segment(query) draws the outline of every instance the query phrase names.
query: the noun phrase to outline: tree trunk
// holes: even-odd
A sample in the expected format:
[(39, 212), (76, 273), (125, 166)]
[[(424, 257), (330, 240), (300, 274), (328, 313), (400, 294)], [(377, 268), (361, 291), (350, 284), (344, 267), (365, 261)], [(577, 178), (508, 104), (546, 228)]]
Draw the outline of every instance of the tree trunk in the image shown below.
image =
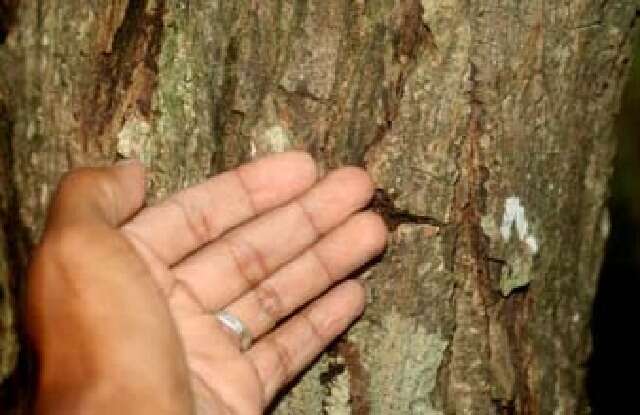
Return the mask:
[(0, 162), (0, 209), (4, 233), (0, 239), (0, 379), (10, 372), (17, 355), (10, 292), (19, 297), (25, 252), (41, 232), (46, 205), (62, 172), (85, 163), (111, 163), (118, 155), (140, 157), (149, 168), (149, 196), (153, 200), (259, 155), (292, 148), (310, 150), (324, 170), (346, 164), (361, 165), (371, 173), (379, 189), (373, 207), (384, 215), (392, 230), (387, 254), (362, 272), (371, 299), (364, 317), (312, 367), (274, 407), (274, 414), (568, 414), (589, 412), (584, 390), (584, 365), (590, 350), (588, 322), (608, 224), (604, 203), (614, 147), (612, 129), (629, 60), (630, 46), (638, 15), (635, 0), (474, 0), (22, 0), (1, 0), (3, 17), (0, 21)]

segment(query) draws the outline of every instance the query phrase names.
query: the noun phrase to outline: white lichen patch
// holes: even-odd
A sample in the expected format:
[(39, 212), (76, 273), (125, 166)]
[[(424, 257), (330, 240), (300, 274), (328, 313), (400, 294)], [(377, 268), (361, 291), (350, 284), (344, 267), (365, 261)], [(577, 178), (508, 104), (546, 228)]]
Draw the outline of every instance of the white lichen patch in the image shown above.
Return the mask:
[(533, 254), (537, 253), (539, 248), (537, 240), (533, 235), (527, 235), (524, 240), (525, 243)]
[(258, 157), (268, 153), (281, 152), (297, 148), (299, 144), (288, 127), (287, 121), (282, 119), (278, 110), (277, 96), (269, 93), (265, 98), (262, 106), (262, 110), (257, 121), (250, 131), (249, 138), (249, 151), (252, 157)]
[[(500, 288), (503, 296), (507, 296), (514, 290), (528, 285), (532, 279), (532, 256), (536, 254), (539, 249), (539, 244), (535, 236), (531, 233), (524, 206), (523, 206), (519, 197), (515, 196), (511, 196), (506, 199), (502, 221), (500, 228), (500, 233), (505, 244), (512, 246), (506, 249), (512, 253), (507, 257), (508, 267), (504, 267), (500, 280)], [(514, 238), (517, 245), (513, 246)], [(520, 246), (524, 246), (524, 251)]]
[(262, 137), (261, 144), (267, 147), (270, 152), (280, 152), (288, 150), (291, 146), (292, 139), (288, 131), (280, 125), (274, 125), (265, 131)]
[[(364, 321), (353, 330), (350, 337), (358, 344), (367, 344), (366, 350), (361, 350), (362, 363), (370, 377), (370, 391), (380, 391), (370, 395), (370, 407), (372, 415), (392, 414), (396, 413), (442, 415), (442, 412), (433, 406), (431, 395), (436, 385), (438, 370), (442, 363), (443, 355), (448, 343), (438, 332), (430, 332), (413, 318), (404, 316), (391, 309), (379, 324), (374, 325)], [(357, 340), (361, 336), (367, 338), (366, 342)]]
[(257, 148), (255, 142), (256, 141), (251, 140), (250, 143), (250, 158), (252, 159), (256, 158), (257, 154)]
[(513, 231), (515, 228), (517, 238), (521, 241), (525, 243), (530, 250), (532, 254), (537, 253), (539, 248), (537, 240), (534, 235), (530, 234), (529, 229), (529, 225), (526, 216), (524, 207), (521, 203), (520, 198), (512, 195), (505, 200), (505, 205), (500, 232), (502, 237), (505, 242), (510, 242), (512, 237)]
[(481, 218), (481, 226), (486, 235), (492, 240), (492, 256), (504, 259), (506, 265), (501, 268), (499, 285), (503, 296), (507, 296), (514, 290), (528, 285), (533, 280), (533, 259), (540, 249), (540, 242), (534, 233), (527, 217), (526, 210), (518, 196), (509, 196), (504, 203), (504, 212), (498, 225), (493, 215), (486, 215)]
[(146, 162), (145, 158), (149, 156), (148, 148), (149, 140), (151, 133), (151, 125), (145, 120), (133, 117), (127, 120), (120, 131), (117, 135), (117, 152), (122, 155), (131, 158), (138, 158)]

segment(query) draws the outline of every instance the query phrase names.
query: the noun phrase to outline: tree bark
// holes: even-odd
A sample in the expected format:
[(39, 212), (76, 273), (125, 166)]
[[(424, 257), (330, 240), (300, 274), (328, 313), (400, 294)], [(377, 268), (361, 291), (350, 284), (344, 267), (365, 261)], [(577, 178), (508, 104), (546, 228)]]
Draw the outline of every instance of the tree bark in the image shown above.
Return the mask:
[(639, 13), (634, 0), (532, 0), (233, 0), (24, 0), (19, 4), (4, 0), (16, 19), (1, 19), (0, 73), (1, 203), (4, 234), (0, 239), (0, 379), (11, 371), (17, 348), (9, 292), (19, 296), (25, 252), (41, 232), (46, 205), (62, 172), (86, 163), (110, 163), (120, 156), (140, 157), (149, 168), (149, 196), (151, 201), (264, 153), (295, 148), (310, 150), (324, 170), (346, 164), (362, 165), (370, 172), (378, 188), (373, 208), (382, 213), (393, 230), (386, 255), (361, 272), (369, 291), (369, 305), (363, 318), (315, 364), (275, 406), (274, 414), (568, 414), (589, 412), (584, 389), (584, 366), (590, 351), (588, 321), (608, 225), (605, 200), (615, 144), (612, 133)]

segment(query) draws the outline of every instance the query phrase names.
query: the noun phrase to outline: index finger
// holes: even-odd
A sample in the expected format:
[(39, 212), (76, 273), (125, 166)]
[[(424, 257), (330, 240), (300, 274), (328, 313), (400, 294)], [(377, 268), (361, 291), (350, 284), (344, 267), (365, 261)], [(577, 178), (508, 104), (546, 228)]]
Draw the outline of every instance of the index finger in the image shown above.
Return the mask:
[(179, 192), (160, 203), (143, 210), (121, 229), (136, 242), (142, 243), (167, 265), (174, 264), (187, 255), (232, 228), (263, 212), (287, 202), (313, 185), (317, 178), (316, 165), (309, 154), (301, 152), (287, 152), (269, 156), (220, 174), (202, 183)]

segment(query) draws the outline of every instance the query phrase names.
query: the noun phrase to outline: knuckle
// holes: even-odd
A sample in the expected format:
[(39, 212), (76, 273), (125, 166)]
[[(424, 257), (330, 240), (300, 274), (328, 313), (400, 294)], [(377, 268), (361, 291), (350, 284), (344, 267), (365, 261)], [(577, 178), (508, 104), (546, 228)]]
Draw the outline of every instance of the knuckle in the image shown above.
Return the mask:
[(316, 342), (320, 343), (324, 343), (327, 336), (325, 335), (324, 331), (320, 325), (313, 319), (308, 311), (300, 314), (301, 319), (307, 327), (312, 336)]
[(185, 201), (178, 197), (167, 199), (167, 203), (174, 206), (182, 215), (185, 223), (196, 243), (200, 245), (204, 244), (210, 241), (213, 233), (213, 225), (209, 218), (203, 210), (195, 206), (187, 204)]
[(80, 290), (79, 285), (83, 275), (78, 273), (81, 266), (82, 257), (86, 255), (88, 237), (83, 233), (73, 229), (64, 229), (53, 232), (48, 232), (35, 251), (29, 266), (29, 285), (33, 288), (37, 288), (41, 291), (62, 290), (69, 295), (77, 295)]
[(92, 195), (96, 195), (103, 198), (104, 200), (115, 201), (115, 184), (111, 176), (107, 174), (105, 168), (93, 167), (80, 167), (69, 171), (63, 174), (58, 183), (57, 197), (64, 199), (71, 195), (77, 194)]
[(202, 243), (207, 243), (217, 235), (216, 227), (210, 215), (207, 213), (206, 209), (196, 209), (193, 214), (192, 220), (195, 228), (197, 228), (199, 233), (204, 242)]
[(366, 305), (366, 301), (367, 294), (365, 286), (361, 283), (355, 280), (351, 280), (344, 283), (347, 288), (351, 291), (351, 296), (355, 312), (358, 315), (362, 314)]
[(266, 258), (262, 252), (252, 244), (238, 237), (231, 237), (222, 239), (231, 255), (239, 275), (245, 280), (247, 287), (252, 288), (257, 286), (269, 274), (269, 268), (266, 262)]
[(97, 173), (94, 168), (84, 167), (76, 168), (64, 173), (60, 179), (58, 186), (61, 192), (67, 191), (68, 190), (73, 191), (79, 187), (83, 187), (89, 184), (95, 180)]
[(59, 259), (72, 258), (83, 252), (92, 245), (93, 237), (87, 231), (85, 226), (77, 225), (68, 225), (58, 229), (48, 230), (43, 237), (41, 244), (41, 255), (48, 257), (54, 257)]
[(278, 372), (283, 380), (283, 383), (286, 383), (292, 379), (294, 375), (293, 364), (293, 359), (292, 352), (286, 346), (276, 339), (275, 338), (270, 340), (271, 346), (276, 358), (276, 365)]
[(255, 289), (255, 293), (258, 304), (262, 312), (275, 322), (276, 322), (284, 315), (284, 308), (281, 296), (276, 289), (266, 282), (264, 282)]
[(316, 238), (324, 233), (322, 228), (317, 224), (315, 219), (313, 213), (309, 210), (307, 208), (301, 200), (297, 200), (293, 202), (298, 208), (302, 217), (306, 223), (307, 226), (310, 227)]
[(336, 279), (335, 273), (331, 268), (328, 262), (321, 254), (317, 249), (312, 247), (308, 252), (311, 257), (316, 263), (319, 270), (322, 274), (328, 284), (332, 286), (335, 281), (335, 277)]

